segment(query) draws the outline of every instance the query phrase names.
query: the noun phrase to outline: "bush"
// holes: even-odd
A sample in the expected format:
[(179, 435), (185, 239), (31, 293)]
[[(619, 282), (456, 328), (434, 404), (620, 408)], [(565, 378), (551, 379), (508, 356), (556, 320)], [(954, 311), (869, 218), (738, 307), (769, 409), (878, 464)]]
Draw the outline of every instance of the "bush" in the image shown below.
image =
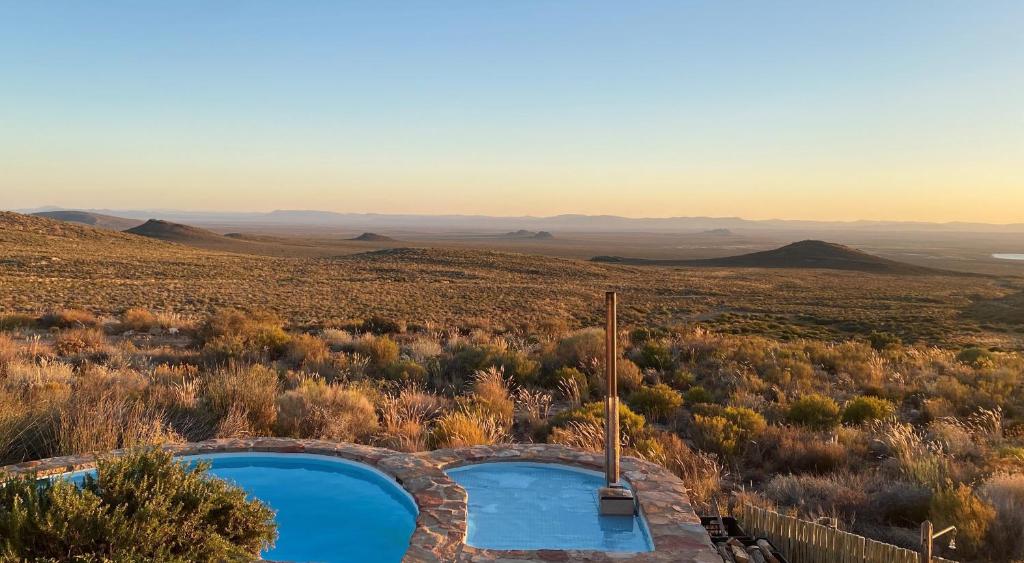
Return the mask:
[(511, 397), (509, 387), (500, 368), (491, 368), (475, 373), (472, 393), (472, 403), (506, 428), (510, 427), (513, 421), (515, 405)]
[(378, 370), (383, 370), (389, 365), (397, 361), (399, 357), (399, 347), (395, 342), (386, 336), (375, 336), (366, 334), (356, 342), (355, 349), (356, 353), (367, 357), (374, 368)]
[(872, 332), (869, 336), (869, 343), (874, 350), (881, 351), (889, 349), (897, 348), (903, 343), (900, 337), (891, 333), (885, 332)]
[(99, 325), (99, 321), (95, 315), (88, 311), (76, 309), (64, 309), (47, 313), (40, 320), (40, 324), (48, 328), (72, 328), (95, 327)]
[(644, 386), (632, 393), (626, 401), (633, 410), (641, 413), (651, 420), (664, 421), (683, 405), (683, 397), (676, 391), (664, 384), (660, 383), (654, 386)]
[(0, 488), (0, 560), (177, 561), (208, 561), (253, 560), (276, 539), (276, 528), (273, 511), (257, 500), (248, 500), (245, 491), (209, 475), (207, 463), (189, 469), (185, 464), (175, 462), (170, 454), (155, 449), (127, 453), (123, 458), (99, 461), (96, 477), (87, 476), (80, 488), (63, 479), (37, 480), (33, 477), (21, 477), (6, 481)]
[(132, 308), (127, 310), (122, 314), (121, 323), (122, 327), (126, 330), (131, 330), (137, 332), (147, 332), (154, 328), (159, 326), (159, 321), (156, 315), (144, 308)]
[(422, 386), (427, 383), (428, 375), (427, 369), (412, 360), (401, 360), (387, 366), (384, 371), (384, 377), (389, 380), (398, 382), (405, 386)]
[(962, 350), (956, 357), (957, 361), (975, 368), (983, 367), (992, 363), (994, 358), (994, 354), (988, 350), (978, 347), (969, 347)]
[(648, 340), (643, 343), (632, 355), (633, 360), (641, 369), (654, 369), (660, 371), (664, 371), (671, 367), (673, 360), (672, 354), (667, 344), (658, 341)]
[(832, 428), (839, 423), (839, 407), (833, 399), (822, 395), (811, 394), (798, 399), (791, 404), (787, 412), (787, 418), (790, 422), (816, 430), (824, 430)]
[(505, 429), (501, 423), (483, 413), (466, 410), (458, 410), (446, 414), (438, 419), (431, 437), (431, 444), (436, 448), (450, 448), (465, 447), (475, 445), (491, 445), (502, 442), (506, 439)]
[(574, 382), (582, 398), (588, 398), (590, 394), (589, 384), (586, 375), (576, 368), (568, 367), (562, 367), (549, 373), (541, 378), (541, 383), (543, 387), (553, 390), (560, 390), (570, 381)]
[(94, 328), (75, 328), (62, 330), (56, 335), (54, 343), (54, 351), (63, 356), (97, 356), (106, 352), (108, 347), (106, 337), (100, 329)]
[(962, 548), (961, 553), (968, 556), (985, 552), (984, 540), (995, 519), (996, 513), (994, 508), (977, 497), (968, 485), (961, 484), (956, 486), (943, 487), (935, 493), (930, 504), (930, 514), (936, 529), (941, 529), (951, 525), (957, 526), (957, 545)]
[(281, 320), (271, 314), (258, 314), (248, 315), (236, 310), (222, 310), (211, 316), (199, 330), (199, 337), (203, 345), (203, 352), (210, 361), (223, 362), (234, 360), (244, 360), (249, 361), (276, 358), (282, 354), (291, 337), (283, 329)]
[[(552, 426), (556, 428), (567, 426), (571, 423), (586, 424), (593, 424), (603, 428), (605, 417), (605, 405), (601, 402), (593, 402), (577, 408), (560, 413), (552, 418)], [(619, 414), (620, 428), (624, 438), (628, 441), (635, 441), (641, 437), (645, 429), (646, 421), (643, 416), (637, 414), (624, 404), (619, 404)]]
[(846, 424), (861, 424), (868, 421), (875, 420), (880, 420), (894, 415), (896, 411), (896, 405), (889, 401), (881, 398), (866, 396), (861, 396), (851, 400), (845, 405), (842, 415), (842, 422)]
[(691, 404), (714, 403), (714, 399), (711, 393), (701, 386), (693, 386), (684, 393), (684, 398), (685, 402)]
[(325, 383), (320, 379), (305, 379), (297, 388), (287, 391), (278, 398), (278, 414), (276, 422), (276, 432), (280, 435), (302, 438), (326, 439), (340, 441), (354, 441), (367, 439), (377, 431), (379, 424), (373, 403), (361, 392), (355, 389)]
[(40, 319), (31, 315), (16, 313), (0, 314), (0, 330), (12, 330), (30, 328), (34, 328)]
[(249, 426), (244, 432), (256, 435), (268, 435), (276, 420), (277, 414), (276, 404), (278, 383), (278, 374), (273, 370), (261, 364), (251, 366), (235, 366), (217, 371), (206, 381), (204, 397), (207, 409), (218, 422), (233, 412), (242, 413)]
[(301, 334), (292, 338), (287, 344), (284, 356), (293, 367), (297, 367), (316, 368), (330, 360), (330, 351), (326, 343), (321, 339), (315, 336), (307, 334)]
[(728, 407), (721, 410), (720, 414), (700, 415), (695, 415), (694, 421), (697, 432), (697, 438), (703, 449), (714, 451), (724, 455), (731, 456), (739, 453), (741, 448), (763, 432), (768, 425), (762, 416), (751, 409), (741, 407)]
[(560, 340), (556, 346), (554, 353), (554, 357), (558, 367), (567, 366), (589, 371), (593, 368), (601, 368), (605, 351), (605, 337), (604, 330), (599, 328), (589, 328), (573, 332)]
[(997, 559), (1018, 561), (1024, 559), (1024, 473), (1008, 474), (996, 474), (986, 480), (980, 491), (980, 496), (996, 510), (996, 517), (989, 531), (988, 545), (993, 549), (992, 558)]
[(893, 481), (885, 480), (871, 495), (871, 508), (882, 523), (893, 526), (908, 527), (915, 527), (928, 518), (933, 493), (929, 488), (918, 484), (901, 481)]
[(855, 476), (849, 475), (816, 476), (812, 475), (777, 475), (770, 480), (765, 487), (765, 495), (774, 502), (784, 505), (799, 507), (802, 516), (813, 518), (821, 516), (840, 514), (844, 520), (853, 520), (858, 513), (862, 511), (867, 502), (867, 496), (864, 485)]

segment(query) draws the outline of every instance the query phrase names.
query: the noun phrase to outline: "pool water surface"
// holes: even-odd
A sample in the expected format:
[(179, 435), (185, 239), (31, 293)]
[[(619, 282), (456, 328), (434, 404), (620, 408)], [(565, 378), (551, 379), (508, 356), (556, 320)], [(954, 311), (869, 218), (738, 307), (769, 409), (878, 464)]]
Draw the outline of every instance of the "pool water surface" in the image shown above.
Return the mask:
[(598, 511), (597, 490), (605, 484), (601, 473), (561, 465), (514, 462), (496, 462), (465, 466), (447, 470), (448, 475), (468, 492), (468, 517), (467, 544), (479, 548), (508, 550), (515, 549), (578, 549), (623, 552), (645, 552), (653, 549), (649, 534), (641, 516), (601, 516)]

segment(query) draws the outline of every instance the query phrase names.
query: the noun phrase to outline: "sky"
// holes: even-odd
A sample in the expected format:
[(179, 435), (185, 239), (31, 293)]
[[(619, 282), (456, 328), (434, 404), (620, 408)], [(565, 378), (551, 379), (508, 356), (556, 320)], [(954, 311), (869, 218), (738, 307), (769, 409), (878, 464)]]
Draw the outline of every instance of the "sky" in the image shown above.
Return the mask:
[(344, 1), (209, 0), (0, 1), (0, 209), (37, 207), (246, 211), (313, 209), (347, 212), (514, 215), (609, 214), (638, 217), (737, 216), (754, 219), (881, 220), (1023, 222), (1024, 212), (1024, 1), (819, 1), (386, 0)]

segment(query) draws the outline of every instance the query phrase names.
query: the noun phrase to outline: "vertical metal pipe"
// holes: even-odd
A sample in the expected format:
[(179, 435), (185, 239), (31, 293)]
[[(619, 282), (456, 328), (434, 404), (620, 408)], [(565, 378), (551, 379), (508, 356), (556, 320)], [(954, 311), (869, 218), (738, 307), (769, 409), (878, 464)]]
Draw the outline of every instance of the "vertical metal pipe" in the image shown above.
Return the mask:
[(607, 388), (605, 409), (606, 419), (605, 431), (606, 445), (606, 478), (608, 487), (618, 484), (620, 477), (619, 405), (617, 385), (617, 293), (609, 290), (606, 294), (606, 347), (605, 370)]

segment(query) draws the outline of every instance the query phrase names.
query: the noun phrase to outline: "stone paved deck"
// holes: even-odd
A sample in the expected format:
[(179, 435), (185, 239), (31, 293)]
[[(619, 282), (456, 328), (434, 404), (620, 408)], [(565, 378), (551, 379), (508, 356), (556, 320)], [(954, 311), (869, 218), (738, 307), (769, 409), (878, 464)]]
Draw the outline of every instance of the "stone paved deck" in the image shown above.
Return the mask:
[[(217, 440), (169, 446), (164, 448), (178, 455), (242, 452), (308, 453), (337, 457), (370, 465), (391, 476), (414, 497), (419, 509), (417, 524), (404, 562), (511, 562), (529, 561), (722, 563), (689, 502), (684, 485), (674, 474), (655, 464), (628, 457), (622, 459), (622, 475), (635, 491), (656, 551), (644, 553), (612, 553), (578, 550), (511, 551), (478, 549), (465, 544), (467, 512), (466, 492), (445, 474), (446, 469), (469, 464), (508, 461), (566, 464), (603, 471), (603, 455), (550, 444), (517, 444), (448, 449), (410, 454), (356, 444), (279, 438)], [(95, 455), (82, 455), (40, 460), (0, 468), (0, 472), (27, 473), (48, 476), (95, 466)]]

